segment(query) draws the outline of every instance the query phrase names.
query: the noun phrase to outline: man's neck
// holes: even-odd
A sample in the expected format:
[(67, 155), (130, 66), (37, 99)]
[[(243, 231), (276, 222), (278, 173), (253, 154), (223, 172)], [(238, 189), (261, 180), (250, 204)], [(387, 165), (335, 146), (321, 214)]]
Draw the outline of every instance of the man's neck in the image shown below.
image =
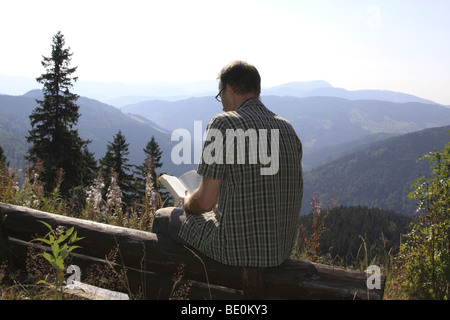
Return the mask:
[(243, 103), (251, 99), (259, 99), (257, 98), (259, 97), (254, 94), (249, 94), (245, 95), (238, 95), (234, 101), (234, 110), (235, 110), (240, 107)]

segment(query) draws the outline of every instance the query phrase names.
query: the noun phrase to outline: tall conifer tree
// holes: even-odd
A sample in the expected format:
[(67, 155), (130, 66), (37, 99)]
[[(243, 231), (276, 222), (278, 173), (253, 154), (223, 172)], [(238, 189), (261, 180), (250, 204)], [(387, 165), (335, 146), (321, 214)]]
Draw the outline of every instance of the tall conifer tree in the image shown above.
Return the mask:
[(110, 184), (111, 172), (115, 172), (117, 175), (117, 183), (122, 193), (123, 201), (125, 204), (130, 206), (135, 194), (135, 188), (133, 181), (134, 177), (131, 171), (132, 167), (129, 163), (129, 159), (127, 157), (129, 154), (128, 148), (129, 144), (127, 142), (125, 137), (120, 130), (114, 137), (114, 140), (107, 145), (107, 151), (104, 157), (100, 161), (101, 167), (103, 171), (106, 191)]
[(60, 190), (65, 197), (72, 188), (88, 183), (92, 173), (96, 172), (96, 164), (92, 154), (87, 149), (88, 141), (81, 139), (75, 127), (79, 118), (79, 106), (75, 103), (79, 96), (71, 92), (77, 77), (72, 76), (78, 67), (69, 67), (72, 55), (69, 48), (64, 48), (65, 40), (62, 33), (58, 32), (53, 38), (51, 56), (47, 57), (43, 56), (42, 65), (47, 71), (35, 80), (43, 85), (43, 100), (35, 100), (38, 104), (30, 116), (32, 129), (28, 133), (27, 141), (32, 144), (26, 157), (28, 161), (35, 163), (37, 159), (42, 159), (43, 165), (42, 180), (47, 192), (55, 187), (56, 172), (62, 168), (64, 172), (64, 179)]
[(1, 146), (0, 147), (0, 164), (6, 164), (6, 155), (5, 157), (4, 152)]
[(164, 187), (157, 182), (158, 175), (162, 174), (164, 173), (157, 169), (161, 169), (163, 165), (161, 161), (162, 151), (153, 135), (151, 139), (143, 150), (146, 156), (143, 164), (139, 166), (136, 166), (137, 171), (135, 172), (136, 176), (136, 181), (138, 196), (143, 197), (145, 190), (145, 186), (147, 171), (147, 160), (149, 156), (151, 156), (152, 166), (152, 178), (155, 190), (160, 196), (163, 202), (165, 201), (165, 205), (171, 204), (170, 200), (169, 202), (170, 195)]

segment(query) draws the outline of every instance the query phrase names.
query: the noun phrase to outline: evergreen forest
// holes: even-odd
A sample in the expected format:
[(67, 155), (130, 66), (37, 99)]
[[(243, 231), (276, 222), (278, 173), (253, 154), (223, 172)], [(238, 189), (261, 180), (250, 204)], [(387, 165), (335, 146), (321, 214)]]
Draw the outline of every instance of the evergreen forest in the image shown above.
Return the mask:
[[(390, 211), (383, 210), (378, 208), (369, 208), (365, 206), (355, 206), (347, 207), (339, 206), (328, 211), (320, 213), (319, 219), (324, 221), (324, 231), (320, 239), (320, 256), (326, 257), (337, 265), (352, 266), (367, 258), (370, 262), (373, 260), (383, 264), (388, 262), (389, 258), (393, 256), (399, 252), (401, 235), (408, 233), (413, 218)], [(314, 213), (300, 216), (300, 227), (302, 243), (313, 233), (312, 229)]]

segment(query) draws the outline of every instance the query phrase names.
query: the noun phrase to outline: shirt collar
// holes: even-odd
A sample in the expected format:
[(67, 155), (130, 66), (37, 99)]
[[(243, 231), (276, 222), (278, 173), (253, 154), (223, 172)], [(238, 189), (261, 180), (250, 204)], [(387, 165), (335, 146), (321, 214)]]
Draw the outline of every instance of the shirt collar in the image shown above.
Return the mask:
[(235, 110), (237, 110), (241, 108), (246, 107), (249, 102), (253, 100), (258, 100), (256, 101), (260, 102), (259, 98), (250, 98), (246, 100)]

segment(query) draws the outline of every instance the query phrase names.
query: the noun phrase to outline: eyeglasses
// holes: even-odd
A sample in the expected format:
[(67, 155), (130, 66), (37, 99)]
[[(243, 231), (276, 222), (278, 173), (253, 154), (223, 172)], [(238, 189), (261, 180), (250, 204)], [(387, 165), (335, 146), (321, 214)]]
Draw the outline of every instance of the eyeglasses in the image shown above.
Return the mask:
[(222, 92), (226, 89), (224, 88), (219, 91), (219, 92), (215, 97), (215, 99), (219, 102), (221, 102), (222, 101), (221, 96)]

